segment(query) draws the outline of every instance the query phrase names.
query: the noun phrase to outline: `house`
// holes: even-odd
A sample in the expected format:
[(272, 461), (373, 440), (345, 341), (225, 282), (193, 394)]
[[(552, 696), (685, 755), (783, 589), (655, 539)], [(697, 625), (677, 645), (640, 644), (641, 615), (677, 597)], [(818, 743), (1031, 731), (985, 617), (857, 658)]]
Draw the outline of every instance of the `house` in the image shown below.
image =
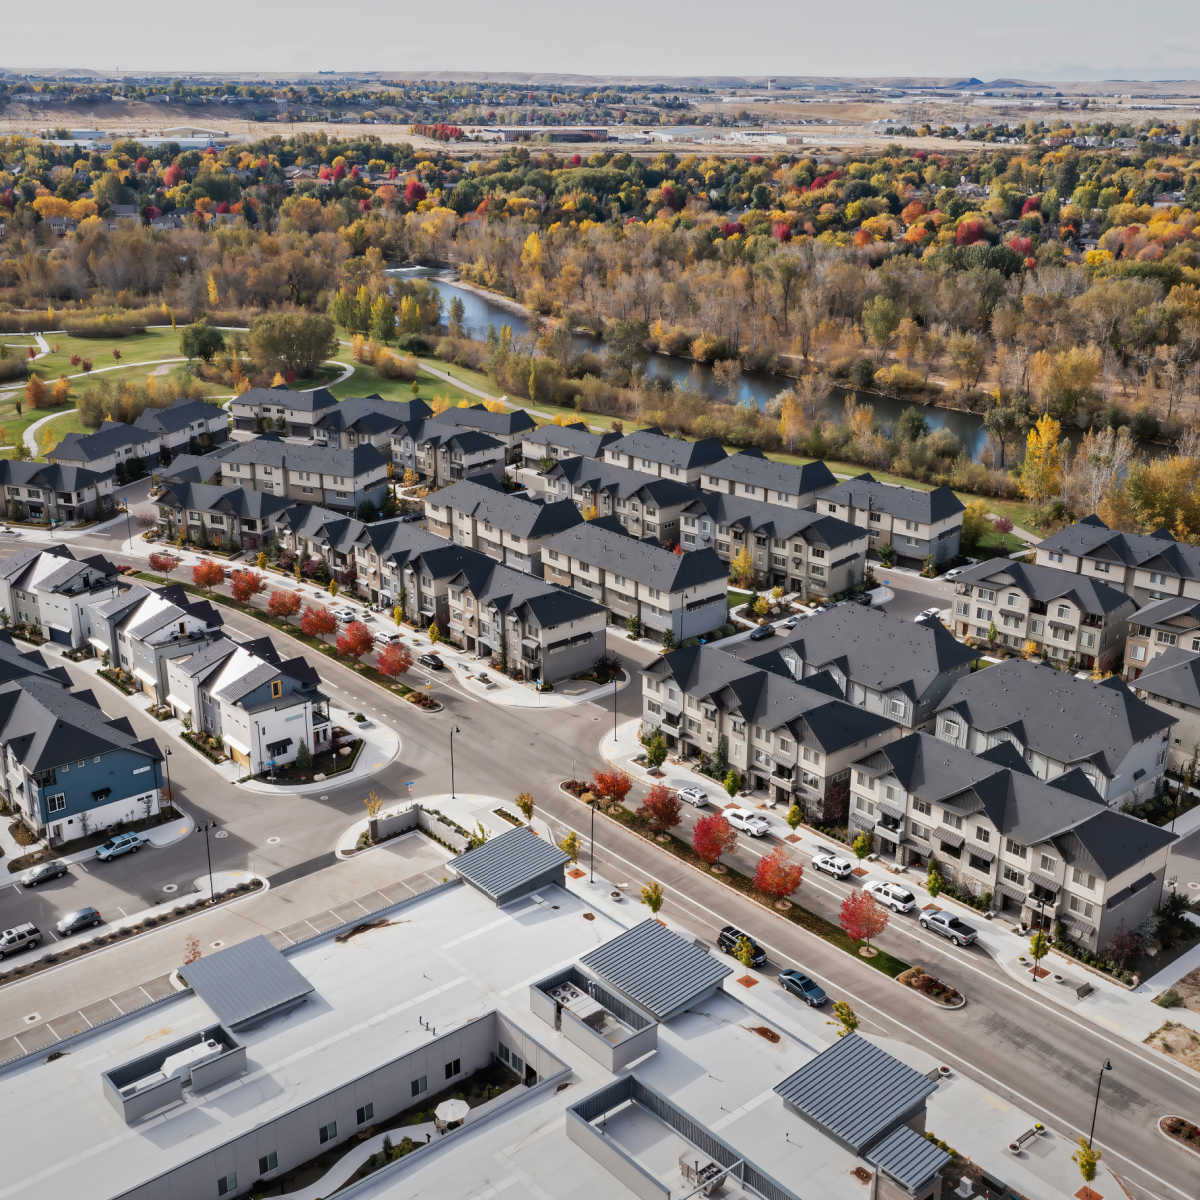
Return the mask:
[(778, 586), (800, 593), (802, 598), (835, 596), (858, 588), (865, 579), (868, 533), (850, 522), (806, 510), (777, 505), (721, 493), (704, 493), (682, 512), (680, 544), (684, 550), (712, 547), (723, 563), (730, 564), (745, 552), (749, 557), (756, 587)]
[(155, 501), (163, 534), (172, 540), (183, 538), (197, 547), (225, 547), (232, 550), (260, 550), (270, 535), (276, 519), (291, 506), (291, 501), (274, 494), (240, 486), (223, 486), (198, 483), (184, 483), (165, 486)]
[(414, 422), (405, 431), (394, 434), (391, 441), (391, 453), (399, 476), (410, 470), (423, 477), (433, 486), (441, 486), (462, 478), (490, 473), (498, 479), (503, 477), (507, 453), (506, 445), (502, 440), (482, 431), (445, 422), (440, 417), (425, 421)]
[(818, 492), (836, 484), (836, 477), (821, 460), (799, 465), (767, 459), (756, 447), (726, 457), (704, 468), (699, 479), (699, 485), (703, 490), (763, 503), (803, 509), (812, 508)]
[(1135, 602), (1124, 592), (1104, 582), (1050, 567), (1023, 563), (1004, 558), (992, 558), (962, 569), (955, 582), (953, 616), (954, 634), (1021, 650), (1031, 643), (1037, 653), (1049, 659), (1107, 672), (1120, 660)]
[(160, 459), (167, 460), (179, 453), (203, 454), (229, 439), (229, 417), (219, 405), (203, 401), (181, 399), (164, 408), (146, 408), (133, 423), (133, 427), (159, 438), (158, 454)]
[(519, 461), (521, 444), (525, 435), (537, 427), (534, 418), (522, 408), (494, 411), (480, 404), (446, 408), (433, 419), (438, 424), (463, 430), (473, 430), (496, 439), (505, 447), (506, 461)]
[(105, 421), (94, 434), (67, 433), (46, 457), (48, 462), (87, 470), (107, 478), (116, 477), (118, 482), (140, 476), (158, 457), (162, 439), (157, 433), (119, 422)]
[(3, 515), (8, 520), (38, 522), (53, 524), (96, 519), (112, 511), (113, 481), (110, 477), (84, 467), (62, 464), (49, 464), (5, 459), (0, 461), (0, 493), (3, 497)]
[(496, 561), (540, 577), (543, 573), (542, 548), (547, 538), (581, 523), (583, 518), (570, 499), (545, 503), (517, 494), (509, 494), (490, 476), (460, 480), (426, 496), (424, 502), (428, 530), (457, 544), (479, 550)]
[(312, 438), (315, 427), (322, 416), (338, 405), (338, 401), (327, 388), (319, 388), (309, 391), (298, 391), (281, 386), (268, 388), (251, 388), (231, 401), (230, 410), (235, 430), (261, 434), (273, 431), (292, 437)]
[(384, 400), (378, 394), (363, 398), (348, 397), (332, 407), (326, 407), (316, 418), (310, 436), (319, 444), (348, 450), (359, 445), (371, 445), (390, 457), (392, 437), (417, 422), (431, 417), (431, 408), (421, 399), (402, 402)]
[(578, 457), (595, 460), (601, 458), (605, 447), (619, 439), (621, 435), (613, 431), (600, 433), (594, 432), (582, 421), (565, 425), (547, 424), (524, 434), (521, 441), (521, 453), (523, 465), (527, 468), (545, 470), (556, 460)]
[(1180, 646), (1163, 650), (1155, 655), (1133, 684), (1136, 696), (1175, 721), (1170, 732), (1169, 766), (1173, 770), (1182, 773), (1192, 770), (1200, 751), (1200, 652)]
[(801, 681), (814, 675), (831, 680), (845, 700), (912, 730), (931, 724), (941, 702), (954, 685), (969, 675), (977, 653), (959, 643), (941, 623), (906, 621), (860, 605), (843, 605), (802, 618), (796, 628), (767, 642), (742, 641), (730, 646), (728, 652), (752, 665)]
[(554, 499), (571, 499), (585, 516), (615, 516), (628, 534), (641, 539), (651, 538), (665, 546), (672, 547), (680, 543), (680, 520), (684, 508), (696, 500), (698, 493), (693, 487), (680, 481), (622, 467), (607, 462), (580, 457), (573, 457), (560, 460), (540, 476), (547, 496)]
[(386, 456), (369, 444), (346, 450), (307, 444), (286, 443), (272, 433), (241, 443), (222, 459), (222, 483), (226, 486), (239, 486), (331, 508), (355, 511), (365, 504), (378, 509), (388, 494), (389, 465)]
[(138, 739), (127, 718), (108, 718), (90, 691), (72, 692), (52, 679), (32, 675), (0, 686), (0, 749), (3, 753), (5, 797), (9, 811), (23, 818), (34, 833), (56, 845), (125, 823), (153, 816), (159, 811), (162, 753), (152, 739)]
[(1038, 778), (1051, 780), (1069, 771), (1080, 770), (1110, 807), (1137, 805), (1159, 792), (1167, 760), (1172, 719), (1137, 698), (1124, 683), (1113, 677), (1094, 684), (1046, 665), (1013, 659), (988, 667), (957, 682), (939, 707), (936, 722), (937, 736), (976, 755), (1007, 741)]
[(225, 637), (196, 646), (191, 654), (179, 656), (168, 662), (166, 704), (194, 730), (221, 739), (232, 759), (255, 776), (295, 760), (303, 744), (312, 754), (332, 747), (332, 731), (327, 697), (319, 690), (320, 674), (302, 656), (284, 660), (267, 637), (240, 644)]
[(931, 556), (938, 565), (958, 557), (964, 505), (949, 487), (941, 486), (929, 491), (882, 483), (865, 473), (820, 491), (815, 510), (851, 522), (869, 531), (871, 550), (878, 552), (881, 547), (890, 545), (898, 559), (921, 562)]
[(574, 589), (608, 607), (614, 621), (633, 622), (652, 635), (660, 635), (676, 643), (704, 634), (724, 623), (727, 617), (727, 569), (711, 548), (676, 553), (629, 536), (614, 518), (596, 518), (546, 539), (541, 550), (546, 580)]
[(1176, 595), (1200, 599), (1200, 547), (1178, 542), (1165, 528), (1147, 535), (1135, 534), (1112, 530), (1094, 514), (1047, 537), (1036, 548), (1036, 563), (1096, 578), (1133, 596), (1140, 604)]
[(704, 469), (725, 459), (725, 450), (719, 438), (706, 438), (695, 441), (667, 436), (658, 427), (649, 427), (625, 435), (605, 446), (603, 451), (604, 461), (622, 467), (668, 478), (696, 486)]
[(1118, 929), (1137, 930), (1156, 911), (1173, 833), (1107, 806), (1079, 769), (1073, 769), (1049, 781), (1039, 778), (1011, 747), (998, 745), (978, 756), (920, 731), (884, 746), (855, 765), (851, 787), (850, 837), (868, 831), (879, 854), (902, 863), (937, 861), (939, 873), (974, 895), (990, 895), (993, 908), (1025, 924), (1061, 922), (1072, 941), (1093, 952), (1104, 949)]
[(844, 701), (828, 678), (814, 677), (804, 683), (741, 660), (716, 645), (687, 646), (660, 657), (643, 670), (643, 732), (661, 731), (671, 750), (684, 758), (703, 756), (721, 778), (730, 766), (742, 775), (750, 792), (765, 792), (771, 804), (799, 805), (809, 821), (844, 822), (849, 798), (849, 775), (852, 764), (903, 732), (890, 720)]
[(1123, 678), (1129, 681), (1136, 679), (1153, 664), (1156, 658), (1174, 648), (1194, 652), (1200, 651), (1200, 599), (1186, 596), (1173, 596), (1144, 605), (1129, 617), (1129, 628), (1125, 654)]
[(17, 552), (0, 561), (0, 608), (14, 624), (24, 624), (40, 630), (44, 637), (55, 643), (78, 648), (85, 644), (87, 636), (87, 610), (96, 599), (110, 596), (116, 591), (118, 575), (114, 565), (99, 554), (78, 560), (67, 547), (59, 545), (44, 550), (32, 547)]

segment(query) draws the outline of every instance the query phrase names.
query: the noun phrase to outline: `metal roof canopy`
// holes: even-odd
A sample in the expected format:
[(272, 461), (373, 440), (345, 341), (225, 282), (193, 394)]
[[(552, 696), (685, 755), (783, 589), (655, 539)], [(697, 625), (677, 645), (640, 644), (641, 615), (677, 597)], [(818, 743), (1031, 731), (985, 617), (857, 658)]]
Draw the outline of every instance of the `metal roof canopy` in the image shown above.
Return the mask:
[(717, 960), (704, 948), (683, 938), (651, 917), (633, 928), (602, 945), (582, 958), (580, 962), (660, 1021), (666, 1020), (689, 1007), (733, 972)]
[(488, 839), (485, 843), (450, 860), (449, 866), (465, 881), (496, 902), (510, 898), (524, 886), (540, 884), (549, 872), (563, 868), (569, 857), (551, 842), (538, 836), (526, 826), (520, 826)]
[(315, 988), (262, 934), (179, 967), (179, 975), (211, 1009), (225, 1026), (233, 1030), (260, 1022), (300, 1004)]
[(911, 1193), (916, 1193), (936, 1175), (950, 1158), (948, 1153), (907, 1125), (902, 1125), (889, 1134), (875, 1147), (865, 1154), (866, 1160), (884, 1172)]
[(773, 1088), (804, 1116), (858, 1153), (908, 1115), (937, 1088), (934, 1082), (855, 1033), (846, 1035)]

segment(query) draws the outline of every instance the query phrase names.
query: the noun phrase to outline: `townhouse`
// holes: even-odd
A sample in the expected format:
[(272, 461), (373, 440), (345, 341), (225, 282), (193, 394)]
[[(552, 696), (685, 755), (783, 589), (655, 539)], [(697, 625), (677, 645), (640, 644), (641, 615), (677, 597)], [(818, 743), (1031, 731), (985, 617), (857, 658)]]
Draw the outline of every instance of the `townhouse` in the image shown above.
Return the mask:
[(1200, 599), (1200, 547), (1179, 542), (1164, 528), (1147, 535), (1111, 531), (1100, 518), (1093, 514), (1049, 536), (1036, 546), (1036, 563), (1096, 578), (1133, 596), (1140, 604), (1176, 595)]
[(438, 538), (435, 544), (415, 549), (409, 553), (392, 554), (383, 564), (383, 577), (387, 591), (403, 609), (408, 620), (425, 627), (436, 624), (440, 632), (448, 630), (450, 623), (450, 582), (458, 577), (462, 571), (485, 557), (478, 552)]
[(670, 636), (676, 643), (704, 634), (727, 621), (727, 569), (712, 549), (673, 552), (629, 536), (614, 518), (596, 518), (548, 538), (543, 545), (543, 566), (547, 581), (570, 587), (606, 606), (615, 621), (637, 620), (642, 629), (653, 635)]
[(403, 566), (410, 557), (424, 550), (447, 545), (445, 539), (433, 535), (419, 525), (401, 520), (386, 522), (375, 522), (365, 525), (353, 544), (356, 590), (373, 604), (386, 608), (394, 607), (401, 599)]
[(232, 399), (230, 410), (235, 430), (254, 433), (276, 432), (293, 437), (312, 438), (314, 429), (320, 418), (339, 404), (329, 389), (321, 388), (309, 391), (297, 391), (282, 386), (267, 388), (252, 388)]
[(964, 505), (949, 487), (941, 486), (929, 491), (882, 483), (867, 472), (818, 492), (816, 511), (851, 522), (869, 531), (871, 551), (890, 545), (898, 559), (921, 563), (930, 557), (939, 564), (958, 557)]
[(256, 776), (295, 760), (303, 744), (313, 754), (333, 747), (328, 698), (319, 690), (319, 673), (302, 656), (284, 660), (267, 637), (239, 644), (226, 636), (194, 647), (190, 654), (175, 657), (168, 663), (166, 703), (191, 729), (219, 738), (234, 761)]
[(434, 486), (441, 486), (462, 478), (489, 473), (499, 479), (503, 477), (507, 454), (505, 442), (479, 429), (463, 428), (438, 418), (414, 422), (405, 431), (394, 434), (391, 441), (391, 453), (398, 477), (410, 469)]
[(277, 435), (265, 435), (240, 444), (222, 459), (222, 483), (226, 486), (239, 486), (331, 508), (355, 511), (365, 504), (377, 509), (388, 495), (389, 460), (370, 444), (345, 450), (314, 445), (284, 443)]
[(548, 685), (593, 668), (605, 653), (605, 636), (608, 614), (601, 605), (577, 593), (514, 570), (477, 553), (466, 556), (458, 573), (448, 580), (449, 639), (463, 649), (491, 659), (493, 666), (517, 676)]
[(725, 450), (718, 438), (706, 438), (695, 441), (668, 436), (656, 427), (649, 427), (623, 436), (603, 447), (604, 462), (697, 486), (704, 469), (725, 459)]
[(38, 836), (55, 846), (128, 822), (150, 817), (160, 811), (162, 754), (153, 739), (138, 739), (128, 719), (107, 717), (90, 691), (72, 692), (51, 677), (32, 675), (0, 686), (0, 751), (3, 755), (5, 799), (10, 809)]
[(1176, 772), (1189, 773), (1200, 760), (1200, 654), (1197, 650), (1176, 647), (1162, 650), (1137, 677), (1133, 685), (1136, 696), (1175, 721), (1170, 731), (1169, 767)]
[(955, 635), (1020, 650), (1031, 644), (1043, 657), (1088, 669), (1111, 671), (1121, 658), (1135, 602), (1128, 594), (1106, 583), (1050, 567), (1021, 563), (1005, 558), (992, 558), (962, 569), (955, 582), (955, 599), (952, 612)]
[(1124, 663), (1123, 676), (1127, 681), (1137, 679), (1161, 655), (1175, 648), (1192, 652), (1200, 651), (1200, 599), (1186, 596), (1173, 596), (1144, 605), (1130, 616)]
[(151, 472), (153, 498), (155, 488), (161, 488), (169, 484), (191, 483), (214, 484), (219, 483), (221, 476), (221, 462), (224, 456), (234, 449), (235, 443), (227, 441), (204, 454), (179, 453), (168, 464), (155, 466)]
[(593, 432), (584, 422), (576, 422), (565, 425), (548, 424), (524, 433), (521, 440), (521, 460), (524, 467), (546, 471), (555, 461), (571, 458), (600, 459), (606, 446), (618, 440), (622, 436), (615, 432)]
[(180, 399), (165, 407), (145, 409), (133, 423), (133, 427), (159, 437), (158, 456), (164, 460), (181, 453), (203, 454), (229, 439), (229, 417), (219, 405), (205, 401)]
[(742, 641), (730, 646), (728, 652), (748, 663), (801, 682), (816, 675), (833, 682), (839, 694), (849, 702), (910, 729), (931, 727), (939, 706), (954, 685), (969, 675), (977, 653), (958, 642), (940, 622), (913, 622), (893, 617), (882, 611), (855, 605), (843, 605), (802, 618), (796, 628), (767, 642)]
[(585, 516), (615, 517), (630, 536), (644, 539), (652, 538), (668, 548), (680, 544), (682, 511), (697, 499), (697, 490), (685, 483), (582, 457), (574, 457), (561, 460), (539, 477), (549, 499), (570, 499)]
[(583, 518), (571, 501), (563, 500), (544, 503), (519, 494), (508, 494), (493, 477), (483, 476), (459, 481), (426, 496), (424, 502), (427, 526), (430, 533), (446, 538), (459, 545), (478, 550), (498, 562), (539, 577), (543, 574), (542, 551), (547, 539), (582, 522)]
[(114, 595), (118, 588), (118, 574), (114, 565), (99, 554), (77, 559), (67, 547), (59, 545), (48, 549), (30, 548), (17, 551), (0, 562), (0, 609), (14, 623), (22, 623), (36, 628), (51, 642), (76, 648), (85, 644), (88, 634), (88, 611), (94, 601)]
[(429, 406), (420, 399), (402, 402), (384, 400), (376, 394), (365, 398), (348, 397), (332, 407), (325, 408), (316, 418), (310, 436), (319, 444), (344, 449), (351, 449), (359, 445), (371, 445), (390, 457), (392, 438), (415, 422), (427, 419), (432, 414)]
[(705, 493), (685, 509), (681, 517), (680, 544), (684, 550), (712, 547), (723, 562), (729, 564), (744, 551), (750, 556), (756, 587), (781, 586), (801, 594), (804, 599), (839, 595), (859, 587), (865, 578), (868, 534), (847, 521), (805, 510), (781, 506), (721, 493)]
[(927, 865), (935, 858), (941, 875), (973, 894), (990, 896), (992, 908), (1025, 924), (1050, 928), (1057, 921), (1072, 941), (1091, 951), (1103, 950), (1120, 929), (1137, 930), (1157, 909), (1173, 833), (1106, 806), (1077, 769), (1049, 781), (1040, 780), (1008, 747), (997, 747), (978, 756), (922, 732), (916, 732), (882, 747), (855, 765), (851, 785), (850, 837), (867, 831), (884, 860)]
[(936, 734), (947, 742), (977, 755), (1007, 741), (1037, 777), (1049, 781), (1069, 771), (1080, 770), (1110, 807), (1129, 807), (1146, 800), (1159, 792), (1167, 760), (1173, 719), (1138, 699), (1127, 685), (1114, 677), (1095, 683), (1043, 664), (1014, 659), (981, 670), (957, 682), (937, 710)]
[(434, 418), (438, 424), (463, 430), (472, 430), (492, 437), (504, 445), (506, 462), (520, 461), (521, 444), (525, 435), (536, 428), (536, 421), (526, 410), (519, 408), (494, 411), (481, 404), (455, 406), (445, 409)]
[(903, 732), (892, 721), (847, 702), (824, 680), (815, 678), (803, 683), (746, 662), (714, 645), (683, 647), (659, 658), (643, 670), (643, 733), (661, 731), (668, 745), (683, 758), (698, 758), (721, 778), (727, 765), (741, 774), (749, 792), (765, 792), (771, 804), (798, 805), (810, 822), (844, 822), (848, 811), (851, 765)]
[(113, 482), (111, 477), (87, 468), (64, 464), (49, 464), (5, 459), (0, 461), (0, 493), (3, 497), (3, 515), (6, 520), (53, 524), (97, 519), (113, 510)]
[(768, 460), (758, 448), (749, 448), (715, 462), (703, 469), (699, 478), (699, 485), (703, 490), (760, 502), (801, 509), (813, 508), (818, 492), (836, 484), (836, 477), (823, 461), (814, 461), (803, 465)]
[(276, 519), (293, 503), (281, 496), (251, 488), (190, 483), (180, 483), (165, 486), (155, 501), (162, 534), (173, 540), (184, 539), (194, 546), (255, 551), (261, 549), (270, 535)]

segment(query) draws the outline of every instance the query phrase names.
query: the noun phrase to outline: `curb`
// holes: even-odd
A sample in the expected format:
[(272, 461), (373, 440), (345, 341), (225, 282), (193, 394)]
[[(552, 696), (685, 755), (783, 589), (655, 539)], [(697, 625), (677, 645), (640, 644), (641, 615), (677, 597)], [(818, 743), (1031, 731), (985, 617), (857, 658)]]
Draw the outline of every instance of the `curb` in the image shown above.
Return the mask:
[(1157, 1119), (1155, 1123), (1156, 1130), (1163, 1138), (1195, 1156), (1200, 1158), (1200, 1151), (1186, 1144), (1176, 1137), (1166, 1132), (1162, 1127), (1163, 1121), (1170, 1119), (1188, 1120), (1186, 1118), (1180, 1117), (1176, 1114), (1165, 1114)]

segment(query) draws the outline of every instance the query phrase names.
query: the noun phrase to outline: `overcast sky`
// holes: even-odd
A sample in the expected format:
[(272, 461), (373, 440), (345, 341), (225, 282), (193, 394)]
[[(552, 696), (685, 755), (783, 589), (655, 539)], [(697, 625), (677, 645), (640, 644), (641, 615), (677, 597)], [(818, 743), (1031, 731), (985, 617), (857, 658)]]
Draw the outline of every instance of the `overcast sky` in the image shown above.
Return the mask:
[(787, 0), (695, 1), (654, 5), (641, 0), (565, 3), (560, 0), (459, 0), (415, 3), (411, 0), (253, 0), (232, 6), (148, 5), (142, 0), (57, 0), (50, 8), (14, 3), (6, 14), (0, 66), (11, 69), (66, 68), (168, 72), (311, 72), (316, 70), (493, 71), (651, 75), (915, 75), (1062, 78), (1200, 78), (1200, 23), (1190, 0), (1166, 0), (1153, 15), (1122, 0), (1047, 5), (1041, 0), (1010, 0), (1003, 4), (966, 4), (959, 0), (929, 0), (908, 6), (891, 0), (859, 0), (852, 4)]

